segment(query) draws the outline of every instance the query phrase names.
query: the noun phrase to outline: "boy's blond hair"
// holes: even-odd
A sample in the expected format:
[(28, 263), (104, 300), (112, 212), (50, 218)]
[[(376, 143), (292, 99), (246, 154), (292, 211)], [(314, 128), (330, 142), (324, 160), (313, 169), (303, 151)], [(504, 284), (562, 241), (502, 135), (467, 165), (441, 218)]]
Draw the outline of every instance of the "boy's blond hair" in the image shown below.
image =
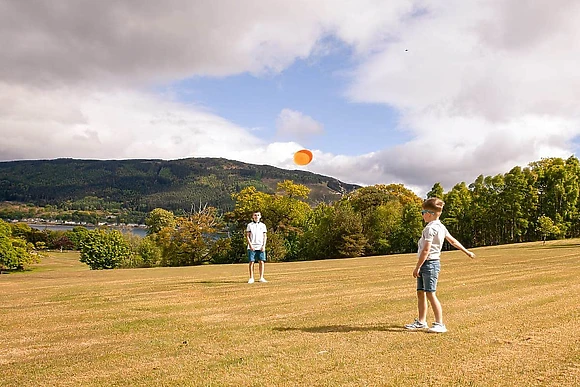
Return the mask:
[(422, 205), (422, 208), (426, 210), (432, 211), (437, 213), (441, 213), (445, 204), (446, 203), (442, 200), (436, 197), (432, 197), (425, 200)]

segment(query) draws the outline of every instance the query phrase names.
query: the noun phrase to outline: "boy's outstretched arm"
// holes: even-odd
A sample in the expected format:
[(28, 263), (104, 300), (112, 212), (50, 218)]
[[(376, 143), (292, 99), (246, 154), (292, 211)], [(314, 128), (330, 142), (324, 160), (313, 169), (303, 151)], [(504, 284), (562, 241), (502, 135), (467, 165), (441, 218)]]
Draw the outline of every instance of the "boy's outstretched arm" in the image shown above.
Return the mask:
[(446, 236), (446, 240), (452, 245), (456, 248), (462, 251), (471, 258), (475, 258), (475, 254), (472, 252), (468, 250), (458, 241), (452, 236), (452, 235), (448, 234)]

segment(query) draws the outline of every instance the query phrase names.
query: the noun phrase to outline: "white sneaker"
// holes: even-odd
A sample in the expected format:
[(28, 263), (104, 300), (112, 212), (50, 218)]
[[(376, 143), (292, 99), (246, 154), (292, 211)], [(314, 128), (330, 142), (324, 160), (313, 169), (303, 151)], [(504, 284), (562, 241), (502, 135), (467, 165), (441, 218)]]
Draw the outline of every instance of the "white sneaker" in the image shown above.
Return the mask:
[(254, 282), (254, 278), (250, 278), (248, 281), (248, 284), (253, 284)]
[(264, 283), (269, 282), (264, 278), (263, 277), (259, 279), (259, 283), (260, 282)]
[(444, 324), (440, 323), (434, 322), (432, 326), (432, 327), (427, 330), (428, 333), (443, 333), (447, 332), (446, 326)]
[(413, 323), (407, 324), (405, 326), (406, 329), (412, 330), (427, 329), (428, 327), (427, 323), (423, 323), (421, 322), (417, 319), (415, 319)]

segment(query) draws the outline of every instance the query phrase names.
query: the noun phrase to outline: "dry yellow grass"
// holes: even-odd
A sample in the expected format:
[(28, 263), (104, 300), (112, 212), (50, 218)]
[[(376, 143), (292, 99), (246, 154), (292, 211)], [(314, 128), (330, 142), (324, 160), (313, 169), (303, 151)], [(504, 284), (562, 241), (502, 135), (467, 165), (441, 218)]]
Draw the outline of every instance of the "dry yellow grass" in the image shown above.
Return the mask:
[(474, 249), (479, 258), (473, 261), (456, 251), (444, 253), (438, 294), (442, 302), (449, 333), (438, 335), (406, 331), (400, 327), (416, 317), (413, 269), (415, 255), (406, 255), (266, 265), (268, 284), (246, 284), (247, 265), (230, 265), (102, 271), (89, 271), (74, 254), (54, 254), (30, 272), (0, 276), (0, 386), (407, 386), (572, 386), (580, 384), (580, 239)]

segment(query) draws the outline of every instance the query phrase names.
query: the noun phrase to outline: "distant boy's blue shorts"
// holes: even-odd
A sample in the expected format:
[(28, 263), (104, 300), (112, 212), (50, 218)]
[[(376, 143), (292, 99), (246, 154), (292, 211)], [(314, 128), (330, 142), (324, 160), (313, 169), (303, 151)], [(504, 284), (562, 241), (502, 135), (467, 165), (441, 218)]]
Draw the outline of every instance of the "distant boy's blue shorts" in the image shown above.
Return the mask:
[(440, 270), (440, 260), (428, 260), (424, 262), (419, 271), (419, 276), (417, 279), (417, 290), (427, 292), (435, 292), (437, 287), (438, 278)]
[(257, 250), (253, 250), (247, 249), (248, 259), (249, 262), (255, 262), (256, 259), (260, 261), (265, 262), (266, 260), (266, 255), (265, 251)]

